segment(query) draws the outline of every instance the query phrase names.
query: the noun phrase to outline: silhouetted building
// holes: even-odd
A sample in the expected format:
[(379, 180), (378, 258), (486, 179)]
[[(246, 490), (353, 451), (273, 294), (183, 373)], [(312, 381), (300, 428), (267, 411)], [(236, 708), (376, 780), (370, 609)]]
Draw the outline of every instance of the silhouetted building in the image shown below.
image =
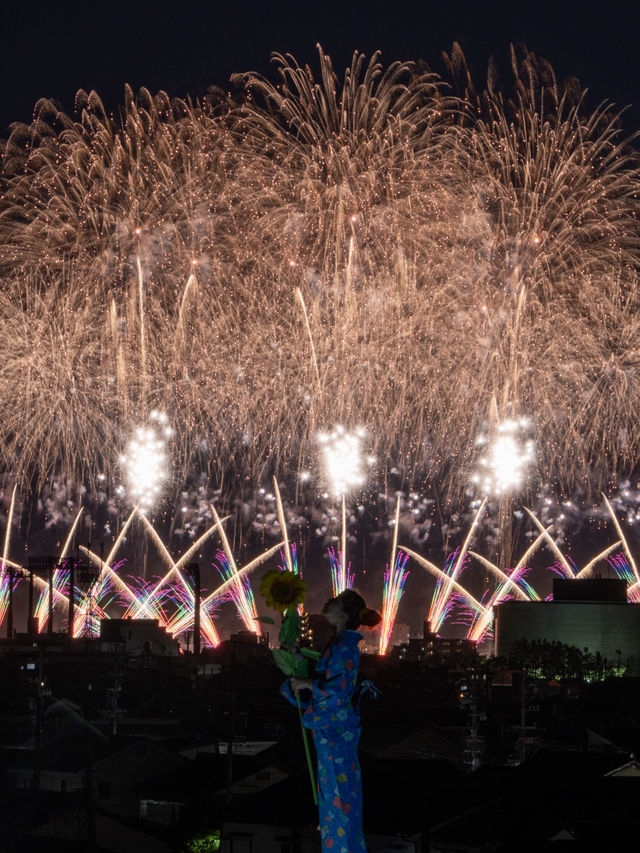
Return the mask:
[(519, 640), (559, 642), (600, 655), (610, 661), (618, 660), (631, 661), (633, 671), (638, 672), (640, 661), (640, 606), (627, 602), (627, 586), (625, 580), (595, 577), (583, 580), (554, 579), (553, 600), (540, 602), (507, 601), (495, 606), (495, 651), (498, 656), (508, 656), (514, 643)]
[(100, 623), (100, 641), (104, 643), (110, 643), (124, 646), (124, 654), (130, 655), (177, 656), (179, 652), (178, 642), (160, 626), (157, 620), (151, 619), (103, 619)]
[(408, 624), (396, 622), (393, 627), (390, 642), (392, 646), (407, 643), (410, 638), (410, 629)]
[(243, 629), (231, 634), (230, 633), (229, 641), (237, 643), (243, 643), (253, 645), (263, 644), (266, 642), (266, 638), (251, 631), (245, 630)]
[(409, 638), (408, 642), (395, 646), (392, 650), (392, 656), (402, 661), (426, 661), (436, 664), (448, 664), (454, 659), (461, 661), (471, 660), (476, 656), (477, 650), (476, 643), (470, 640), (462, 638), (444, 638), (431, 631), (429, 621), (424, 621), (423, 626), (423, 638), (415, 637)]

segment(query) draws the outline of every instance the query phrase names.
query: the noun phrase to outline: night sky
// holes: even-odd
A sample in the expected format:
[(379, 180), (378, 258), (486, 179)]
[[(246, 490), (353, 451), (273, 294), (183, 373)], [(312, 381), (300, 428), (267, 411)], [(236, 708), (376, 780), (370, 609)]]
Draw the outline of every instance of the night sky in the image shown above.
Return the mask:
[(12, 120), (29, 121), (37, 98), (53, 97), (69, 112), (77, 88), (96, 89), (110, 110), (121, 102), (124, 83), (168, 91), (170, 95), (202, 94), (210, 84), (226, 87), (231, 72), (253, 70), (268, 73), (271, 51), (292, 52), (299, 61), (315, 62), (315, 44), (320, 41), (340, 73), (356, 48), (368, 54), (381, 48), (385, 64), (397, 59), (423, 59), (435, 70), (441, 70), (440, 55), (455, 39), (462, 44), (476, 81), (481, 83), (491, 54), (503, 65), (508, 59), (508, 43), (525, 43), (531, 50), (550, 61), (561, 78), (574, 74), (591, 90), (594, 103), (608, 98), (619, 105), (636, 104), (625, 119), (630, 132), (640, 128), (640, 74), (637, 58), (640, 13), (638, 5), (616, 1), (594, 5), (587, 2), (439, 2), (404, 0), (306, 3), (277, 0), (220, 3), (215, 0), (184, 0), (170, 4), (151, 0), (104, 3), (14, 2), (3, 7), (0, 23), (0, 66), (2, 85), (0, 100), (0, 136), (5, 136)]

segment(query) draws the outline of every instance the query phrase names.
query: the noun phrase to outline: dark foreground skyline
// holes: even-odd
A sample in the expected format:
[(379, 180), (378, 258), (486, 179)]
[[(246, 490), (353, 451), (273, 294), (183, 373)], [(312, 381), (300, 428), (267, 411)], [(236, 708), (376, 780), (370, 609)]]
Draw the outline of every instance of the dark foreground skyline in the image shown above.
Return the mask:
[[(238, 641), (197, 662), (191, 655), (172, 657), (155, 652), (127, 653), (118, 645), (45, 648), (0, 646), (0, 791), (6, 806), (2, 848), (7, 853), (82, 851), (219, 852), (219, 837), (253, 843), (252, 850), (318, 851), (317, 813), (313, 805), (296, 712), (278, 693), (282, 677), (263, 646)], [(380, 696), (363, 700), (360, 757), (363, 774), (365, 825), (370, 853), (388, 848), (414, 853), (447, 849), (492, 849), (503, 853), (557, 851), (559, 839), (569, 838), (573, 852), (624, 848), (630, 833), (638, 833), (634, 783), (620, 777), (637, 776), (638, 724), (630, 709), (637, 707), (640, 681), (629, 677), (587, 680), (550, 672), (522, 674), (523, 661), (512, 660), (512, 668), (454, 657), (407, 662), (363, 656), (361, 673), (378, 685)]]

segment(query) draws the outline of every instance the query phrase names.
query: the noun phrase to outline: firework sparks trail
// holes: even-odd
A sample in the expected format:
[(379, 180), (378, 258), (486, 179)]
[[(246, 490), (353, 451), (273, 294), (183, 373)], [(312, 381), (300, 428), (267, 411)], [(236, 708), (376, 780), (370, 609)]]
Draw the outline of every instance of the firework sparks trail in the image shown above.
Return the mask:
[[(63, 559), (57, 562), (54, 569), (52, 581), (52, 590), (53, 608), (54, 614), (57, 609), (60, 614), (64, 616), (68, 614), (69, 604), (70, 569), (67, 560)], [(37, 629), (40, 634), (44, 631), (50, 617), (49, 598), (49, 590), (43, 586), (38, 601), (34, 615), (36, 620)]]
[[(193, 630), (194, 624), (195, 593), (186, 582), (173, 586), (170, 592), (166, 590), (165, 595), (171, 595), (172, 600), (177, 606), (178, 610), (167, 623), (167, 631), (174, 636), (184, 633), (189, 630)], [(212, 618), (213, 608), (204, 607), (201, 601), (200, 610), (200, 627), (202, 639), (205, 646), (218, 647), (220, 639)]]
[(339, 425), (332, 433), (319, 433), (317, 439), (321, 449), (321, 463), (329, 491), (332, 497), (344, 500), (345, 494), (365, 484), (365, 478), (362, 466), (362, 440), (366, 432), (361, 428), (354, 432), (349, 432)]
[(339, 556), (340, 562), (340, 569), (339, 573), (341, 590), (347, 587), (341, 585), (345, 582), (347, 586), (352, 586), (354, 578), (349, 576), (350, 563), (347, 565), (347, 529), (346, 506), (346, 502), (344, 494), (342, 495), (341, 510), (341, 551)]
[(297, 562), (294, 568), (294, 556), (289, 542), (287, 526), (282, 501), (276, 476), (274, 476), (273, 481), (276, 500), (277, 517), (283, 539), (283, 544), (284, 566), (285, 570), (297, 572)]
[[(183, 576), (181, 570), (204, 543), (216, 530), (220, 529), (223, 522), (214, 511), (214, 522), (190, 547), (176, 562), (171, 556), (166, 546), (145, 515), (140, 515), (141, 520), (158, 549), (168, 569), (167, 573), (152, 587), (141, 603), (137, 601), (132, 616), (144, 608), (152, 608), (158, 615), (157, 617), (170, 633), (175, 636), (193, 627), (195, 600), (195, 593)], [(206, 644), (215, 646), (219, 645), (219, 638), (208, 609), (201, 602), (200, 609), (201, 630)], [(172, 582), (173, 600), (179, 604), (180, 612), (169, 620), (156, 604), (162, 589)]]
[[(83, 545), (79, 549), (98, 570), (87, 591), (75, 585), (74, 596), (75, 611), (72, 629), (73, 636), (97, 636), (100, 620), (109, 618), (108, 607), (115, 602), (125, 607), (125, 617), (155, 619), (174, 637), (192, 628), (195, 594), (182, 575), (181, 570), (204, 543), (229, 517), (221, 519), (213, 509), (215, 521), (175, 562), (150, 521), (139, 508), (133, 508), (105, 560)], [(156, 544), (168, 570), (164, 577), (153, 584), (140, 579), (133, 579), (132, 584), (127, 584), (119, 572), (125, 561), (115, 562), (115, 558), (136, 516)], [(229, 591), (231, 587), (243, 582), (248, 574), (280, 550), (283, 554), (284, 542), (279, 542), (240, 569), (234, 568), (233, 576), (206, 597), (201, 603), (201, 631), (206, 645), (215, 646), (219, 644), (219, 638), (211, 617), (217, 604)], [(54, 605), (68, 613), (70, 569), (68, 553), (83, 510), (79, 509), (59, 555), (53, 578)], [(20, 573), (24, 575), (24, 567), (8, 559), (16, 492), (14, 488), (8, 515), (3, 550), (0, 593), (0, 605), (4, 604), (3, 617), (8, 606), (8, 586), (11, 568), (16, 571), (15, 581), (17, 585)], [(49, 589), (48, 582), (34, 574), (33, 581), (41, 594), (35, 612), (40, 631), (49, 615), (45, 597)], [(290, 546), (289, 559), (297, 572), (295, 546)], [(167, 615), (162, 605), (168, 602), (172, 604), (176, 613)]]
[[(506, 580), (500, 581), (488, 600), (486, 606), (486, 612), (481, 615), (474, 613), (472, 623), (468, 633), (467, 638), (477, 643), (481, 642), (491, 629), (494, 615), (494, 608), (503, 601), (510, 597), (510, 590), (516, 592), (514, 596), (525, 600), (534, 601), (540, 601), (538, 593), (527, 583), (524, 576), (530, 569), (521, 560), (521, 564), (515, 567)], [(485, 565), (490, 561), (482, 561)]]
[[(614, 543), (608, 546), (586, 563), (582, 569), (578, 570), (574, 577), (579, 578), (591, 574), (595, 565), (604, 559), (608, 559), (610, 554), (611, 554), (623, 544), (623, 540), (616, 540)], [(630, 580), (630, 584), (636, 583), (636, 580)]]
[[(487, 608), (479, 601), (461, 584), (456, 580), (452, 579), (451, 574), (437, 566), (423, 556), (404, 545), (401, 549), (424, 568), (436, 577), (437, 580), (441, 580), (445, 582), (450, 586), (452, 591), (458, 594), (463, 601), (467, 605), (474, 611), (484, 614)], [(448, 611), (452, 605), (451, 602), (452, 597), (451, 592), (447, 597), (445, 604)], [(437, 629), (430, 623), (431, 631), (437, 631)], [(450, 554), (449, 560), (452, 562)]]
[(114, 480), (122, 435), (130, 435), (147, 402), (175, 415), (176, 445), (184, 471), (206, 441), (208, 466), (222, 473), (233, 459), (257, 480), (266, 458), (295, 461), (292, 471), (307, 465), (327, 411), (346, 426), (365, 422), (378, 459), (409, 460), (408, 478), (442, 478), (442, 490), (461, 495), (475, 451), (474, 441), (495, 408), (499, 421), (531, 413), (537, 457), (536, 476), (569, 490), (581, 482), (602, 488), (610, 471), (630, 470), (640, 454), (640, 427), (627, 401), (640, 390), (638, 337), (640, 301), (635, 283), (637, 264), (638, 167), (632, 143), (622, 137), (620, 118), (608, 104), (590, 110), (581, 91), (559, 85), (551, 68), (528, 52), (512, 55), (513, 83), (502, 85), (492, 73), (487, 91), (475, 90), (458, 46), (448, 58), (448, 81), (403, 62), (383, 68), (378, 57), (355, 56), (341, 79), (321, 50), (319, 80), (289, 57), (276, 56), (278, 85), (250, 72), (239, 77), (247, 96), (240, 104), (210, 98), (192, 103), (127, 88), (120, 118), (111, 116), (94, 93), (79, 92), (73, 119), (43, 99), (31, 125), (16, 124), (2, 151), (0, 221), (2, 304), (0, 324), (7, 349), (0, 371), (1, 455), (22, 481), (42, 483), (55, 471), (67, 473), (76, 481)]
[[(549, 569), (564, 579), (572, 580), (587, 576), (592, 572), (595, 565), (605, 559), (613, 566), (619, 576), (628, 582), (628, 599), (631, 603), (640, 601), (640, 586), (635, 579), (635, 574), (626, 554), (609, 556), (624, 543), (624, 536), (619, 524), (615, 525), (617, 531), (623, 538), (614, 542), (598, 553), (585, 564), (582, 569), (578, 569), (570, 558), (562, 554), (556, 542), (550, 534), (551, 525), (545, 528), (533, 513), (526, 509), (540, 533), (526, 550), (509, 575), (485, 557), (470, 550), (469, 554), (498, 577), (498, 586), (489, 596), (484, 612), (472, 609), (471, 625), (467, 637), (477, 643), (482, 641), (492, 628), (494, 607), (511, 596), (523, 600), (539, 601), (540, 597), (536, 590), (526, 581), (524, 575), (528, 572), (527, 564), (534, 553), (544, 544), (550, 547), (557, 559)], [(608, 509), (612, 513), (609, 502), (605, 499)]]
[(329, 547), (328, 551), (329, 557), (333, 596), (335, 597), (345, 590), (353, 586), (354, 579), (354, 575), (350, 573), (350, 568), (351, 564), (347, 562), (347, 530), (346, 507), (345, 498), (343, 494), (341, 504), (341, 549), (336, 556), (334, 547)]
[(284, 548), (281, 554), (280, 570), (284, 571), (293, 571), (293, 573), (302, 577), (302, 573), (299, 566), (297, 556), (297, 548), (294, 542), (290, 544), (291, 553), (291, 569), (284, 555)]
[[(135, 509), (125, 523), (109, 557), (104, 561), (84, 546), (79, 547), (99, 569), (99, 573), (87, 593), (76, 586), (74, 600), (77, 606), (74, 617), (73, 636), (79, 636), (87, 630), (94, 634), (100, 618), (109, 618), (105, 609), (117, 594), (120, 600), (130, 603), (135, 600), (135, 594), (116, 572), (121, 564), (111, 567), (114, 554), (124, 537), (134, 515)], [(52, 579), (53, 605), (66, 614), (69, 609), (69, 585), (71, 573), (68, 554), (83, 509), (81, 508), (75, 518), (58, 558)], [(49, 583), (35, 574), (34, 581), (40, 592), (34, 612), (38, 632), (42, 631), (49, 617)], [(16, 563), (15, 568), (25, 571)]]
[[(94, 635), (98, 629), (99, 618), (108, 618), (106, 608), (115, 598), (127, 608), (126, 613), (142, 612), (149, 618), (159, 618), (163, 625), (163, 620), (155, 607), (142, 604), (134, 591), (122, 578), (118, 570), (124, 563), (114, 563), (114, 557), (123, 540), (138, 509), (134, 509), (126, 521), (110, 553), (105, 561), (85, 546), (79, 548), (98, 569), (98, 574), (87, 593), (76, 586), (74, 598), (75, 607), (73, 631), (73, 636)], [(70, 572), (68, 553), (79, 521), (83, 511), (82, 507), (76, 516), (57, 560), (52, 580), (53, 602), (65, 614), (69, 609), (69, 592)], [(39, 631), (43, 630), (49, 615), (48, 585), (42, 580), (42, 588), (35, 612)]]
[(105, 560), (84, 546), (80, 546), (80, 551), (84, 553), (87, 557), (100, 571), (95, 582), (101, 586), (106, 577), (110, 580), (127, 608), (125, 615), (143, 614), (145, 618), (160, 618), (153, 607), (150, 607), (146, 600), (140, 602), (135, 593), (112, 567), (115, 561), (115, 556), (125, 540), (126, 535), (134, 519), (138, 515), (137, 508), (134, 508), (125, 521), (110, 551)]
[[(106, 560), (102, 559), (84, 546), (80, 548), (100, 570), (95, 586), (101, 596), (114, 592), (125, 606), (125, 618), (150, 618), (156, 620), (174, 637), (192, 627), (195, 595), (181, 573), (181, 568), (186, 565), (193, 555), (212, 534), (220, 523), (219, 519), (202, 534), (178, 560), (174, 561), (164, 543), (144, 513), (136, 507), (128, 517)], [(167, 573), (154, 583), (138, 582), (141, 589), (138, 593), (125, 582), (112, 566), (116, 554), (124, 540), (125, 534), (135, 517), (139, 518), (149, 536), (156, 545), (160, 555), (167, 568)], [(214, 646), (220, 642), (209, 612), (204, 607), (201, 611), (201, 629), (205, 643)], [(164, 611), (163, 604), (168, 599), (179, 608), (179, 613), (171, 616)], [(86, 620), (88, 610), (93, 606), (93, 602), (84, 598), (80, 604)], [(167, 594), (170, 587), (171, 595)]]
[[(96, 634), (99, 618), (109, 618), (108, 609), (115, 601), (125, 605), (129, 614), (156, 618), (173, 634), (184, 633), (193, 623), (194, 593), (179, 571), (221, 523), (220, 518), (175, 562), (145, 515), (135, 509), (127, 519), (106, 561), (81, 545), (81, 549), (99, 570), (94, 583), (85, 591), (76, 586), (74, 635)], [(459, 550), (451, 554), (443, 570), (410, 549), (404, 551), (431, 572), (441, 583), (434, 596), (435, 607), (444, 613), (435, 630), (440, 628), (457, 599), (463, 600), (471, 611), (472, 622), (468, 637), (477, 643), (483, 640), (490, 630), (495, 606), (510, 596), (525, 600), (539, 600), (539, 595), (525, 580), (529, 559), (543, 545), (550, 548), (557, 560), (551, 569), (567, 579), (588, 576), (598, 562), (607, 558), (618, 575), (627, 581), (629, 601), (636, 603), (640, 600), (640, 590), (622, 540), (614, 541), (579, 569), (568, 556), (564, 556), (550, 532), (551, 526), (545, 527), (529, 509), (528, 513), (538, 530), (538, 535), (525, 551), (513, 570), (506, 572), (494, 563), (469, 548), (470, 534), (466, 537), (464, 547), (468, 556), (474, 559), (496, 576), (498, 582), (495, 591), (487, 590), (481, 601), (477, 600), (460, 581), (463, 569)], [(122, 563), (114, 564), (114, 557), (136, 515), (156, 543), (168, 570), (167, 574), (154, 584), (133, 580), (131, 584), (125, 583), (120, 574)], [(240, 569), (228, 573), (228, 579), (202, 601), (201, 620), (203, 636), (207, 644), (214, 645), (219, 641), (211, 617), (216, 604), (250, 572), (279, 550), (283, 569), (293, 567), (293, 571), (298, 571), (295, 546), (284, 539)], [(55, 576), (54, 599), (57, 606), (67, 609), (69, 572), (65, 560), (80, 518), (79, 512), (74, 519), (58, 560), (59, 571)], [(10, 543), (5, 533), (4, 553), (5, 577), (7, 565), (15, 568), (17, 573), (24, 573), (23, 567), (8, 560)], [(392, 553), (396, 552), (400, 502), (396, 506)], [(34, 581), (42, 592), (49, 590), (46, 581), (34, 575)], [(286, 530), (283, 509), (279, 506), (280, 530)], [(342, 562), (334, 558), (336, 575)], [(612, 555), (622, 544), (624, 553)], [(623, 536), (620, 524), (614, 524), (617, 532)], [(391, 584), (385, 596), (391, 601)], [(611, 503), (605, 500), (608, 511), (612, 514)], [(477, 510), (473, 522), (479, 522)]]
[[(273, 476), (274, 495), (267, 495), (268, 499), (274, 499), (276, 504), (276, 515), (277, 521), (273, 528), (273, 533), (283, 536), (279, 554), (280, 561), (278, 568), (284, 572), (288, 571), (302, 577), (302, 572), (298, 563), (296, 544), (289, 541), (287, 523), (277, 478)], [(248, 578), (239, 575), (234, 581), (235, 586), (245, 583)], [(304, 605), (300, 603), (297, 607), (298, 614), (302, 616), (304, 612)], [(233, 585), (223, 597), (233, 597)]]
[(536, 526), (556, 557), (566, 578), (571, 578), (575, 577), (574, 567), (570, 564), (559, 548), (554, 539), (549, 532), (530, 509), (526, 507), (524, 508)]
[[(396, 569), (400, 571), (400, 565), (396, 566), (396, 558), (400, 511), (400, 495), (397, 495), (396, 508), (393, 526), (393, 532), (391, 558), (384, 576), (383, 591), (383, 605), (380, 647), (380, 654), (385, 654), (393, 628), (398, 605), (404, 589), (405, 575), (398, 586), (397, 579), (401, 578)], [(387, 608), (387, 575), (389, 573), (389, 586), (390, 602)], [(393, 604), (393, 597), (394, 587), (396, 592), (399, 592), (395, 606)], [(403, 571), (406, 564), (406, 558), (401, 567)], [(386, 618), (387, 609), (389, 610), (389, 618)]]
[(237, 570), (236, 576), (226, 581), (214, 590), (204, 599), (203, 604), (209, 604), (216, 601), (221, 597), (225, 595), (229, 589), (236, 581), (241, 579), (275, 554), (282, 548), (282, 542), (271, 547)]
[(460, 549), (456, 549), (445, 561), (442, 575), (437, 579), (428, 616), (430, 630), (438, 634), (445, 622), (450, 617), (459, 598), (455, 593), (455, 588), (451, 582), (452, 578), (460, 579), (468, 563), (468, 554), (464, 554), (460, 560)]
[(302, 292), (299, 287), (296, 290), (296, 294), (301, 304), (306, 328), (309, 338), (315, 374), (318, 387), (321, 387), (321, 382), (317, 360), (316, 351), (306, 306)]
[(524, 579), (522, 572), (525, 568), (528, 561), (544, 542), (546, 537), (540, 533), (526, 550), (516, 565), (511, 575), (501, 569), (494, 563), (482, 555), (470, 550), (469, 554), (477, 560), (486, 568), (497, 576), (499, 583), (504, 589), (506, 593), (522, 600), (540, 600), (538, 594)]
[[(119, 563), (111, 567), (103, 566), (86, 591), (74, 585), (74, 622), (72, 632), (72, 636), (98, 636), (100, 619), (108, 618), (107, 607), (116, 600), (120, 602), (134, 596), (133, 592), (117, 573), (123, 563)], [(52, 577), (52, 595), (54, 612), (56, 608), (63, 614), (69, 613), (70, 582), (73, 562), (66, 554), (66, 548), (61, 554), (58, 559)], [(49, 603), (49, 585), (47, 581), (34, 575), (35, 584), (40, 587), (40, 594), (34, 613), (37, 629), (41, 633), (47, 624), (50, 616)], [(92, 554), (84, 546), (80, 546), (80, 550), (88, 555)], [(123, 596), (123, 590), (127, 590), (128, 596)]]
[[(431, 630), (437, 633), (452, 605), (451, 597), (454, 590), (457, 586), (457, 581), (464, 568), (467, 554), (474, 533), (485, 507), (486, 497), (480, 505), (471, 525), (462, 547), (455, 555), (451, 555), (445, 565), (445, 569), (438, 578), (435, 591), (432, 600), (428, 616)], [(404, 548), (405, 552), (409, 553), (408, 549)]]
[[(302, 578), (302, 573), (299, 567), (297, 557), (297, 549), (295, 543), (289, 543), (287, 525), (277, 479), (275, 476), (273, 479), (278, 522), (279, 527), (283, 537), (283, 545), (281, 555), (281, 565), (280, 567), (282, 571), (290, 571)], [(304, 604), (299, 604), (297, 610), (300, 617), (304, 612)]]
[(148, 512), (158, 500), (162, 487), (168, 476), (167, 465), (166, 441), (174, 432), (168, 424), (168, 417), (164, 413), (153, 411), (150, 415), (150, 424), (145, 427), (138, 427), (128, 445), (126, 455), (121, 456), (121, 463), (126, 471), (127, 491), (143, 513)]
[(138, 516), (151, 540), (155, 545), (162, 560), (167, 570), (164, 576), (158, 579), (154, 584), (144, 585), (146, 592), (142, 597), (135, 596), (125, 614), (125, 618), (138, 618), (142, 617), (158, 619), (161, 625), (167, 627), (167, 619), (160, 606), (162, 599), (162, 590), (168, 584), (173, 582), (181, 586), (188, 597), (187, 585), (179, 569), (179, 565), (174, 561), (165, 544), (144, 513), (139, 513)]
[[(75, 517), (59, 555), (53, 572), (52, 587), (53, 608), (58, 603), (64, 606), (69, 604), (62, 591), (68, 583), (68, 570), (64, 568), (63, 564), (70, 548), (79, 522), (83, 512), (82, 506)], [(48, 619), (52, 616), (49, 611), (50, 604), (48, 592), (43, 589), (40, 594), (34, 613), (38, 632), (42, 632)]]
[(608, 511), (622, 544), (630, 567), (632, 571), (635, 584), (640, 584), (640, 577), (635, 561), (614, 510), (606, 496), (603, 494), (603, 498)]
[(333, 598), (353, 586), (354, 576), (350, 571), (350, 563), (346, 563), (344, 553), (340, 551), (337, 556), (333, 547), (328, 547)]
[[(141, 259), (139, 254), (136, 255), (136, 265), (138, 285), (139, 312), (140, 348), (141, 370), (143, 385), (143, 393), (145, 389), (146, 378), (148, 373), (147, 366), (147, 350), (145, 336), (145, 320), (144, 297), (144, 279)], [(132, 477), (136, 489), (139, 485), (139, 476), (137, 472)], [(148, 487), (146, 483), (142, 490), (142, 494), (146, 496)], [(141, 229), (135, 229), (137, 234), (141, 234)], [(149, 455), (148, 449), (144, 455)], [(143, 404), (145, 401), (143, 394)], [(138, 467), (134, 462), (134, 467)], [(153, 496), (153, 489), (152, 492), (151, 499)], [(132, 453), (137, 453), (137, 450)]]
[(614, 569), (617, 576), (625, 580), (629, 587), (633, 586), (635, 584), (635, 580), (632, 569), (625, 554), (623, 553), (607, 557), (607, 561)]
[(540, 597), (536, 590), (526, 581), (525, 575), (528, 571), (527, 563), (533, 555), (547, 541), (550, 527), (541, 531), (536, 538), (525, 551), (511, 573), (507, 574), (496, 565), (481, 555), (473, 551), (469, 551), (470, 556), (474, 557), (482, 565), (497, 575), (499, 583), (489, 599), (486, 613), (479, 616), (477, 612), (473, 614), (471, 626), (467, 636), (475, 642), (481, 642), (492, 626), (495, 606), (508, 597), (513, 597), (522, 600), (540, 601)]
[(223, 550), (217, 556), (220, 574), (223, 580), (235, 579), (237, 583), (229, 588), (228, 598), (234, 603), (241, 618), (247, 630), (255, 633), (259, 633), (257, 629), (258, 624), (258, 615), (255, 600), (248, 577), (237, 579), (237, 567), (232, 567)]
[(472, 478), (472, 482), (478, 485), (482, 492), (489, 495), (503, 496), (513, 491), (521, 489), (526, 479), (528, 470), (535, 458), (534, 453), (535, 444), (532, 439), (522, 440), (519, 434), (530, 428), (529, 420), (521, 419), (517, 421), (507, 420), (499, 423), (492, 438), (488, 443), (484, 437), (479, 438), (475, 444), (482, 445), (487, 444), (486, 454), (480, 459), (478, 472)]
[[(578, 569), (569, 557), (562, 555), (550, 534), (550, 527), (544, 528), (532, 512), (528, 511), (540, 531), (538, 536), (525, 552), (509, 576), (504, 578), (491, 596), (488, 606), (490, 618), (486, 615), (478, 618), (476, 614), (467, 638), (480, 643), (491, 628), (493, 608), (511, 594), (536, 601), (540, 601), (540, 595), (525, 581), (526, 564), (535, 551), (543, 544), (550, 546), (554, 554), (561, 555), (549, 569), (564, 579), (574, 580), (589, 575), (598, 563), (606, 558), (615, 568), (625, 564), (630, 574), (630, 579), (623, 571), (621, 575), (629, 582), (628, 595), (629, 601), (635, 601), (635, 593), (633, 583), (633, 571), (622, 555), (613, 558), (609, 556), (623, 544), (622, 540), (617, 540), (598, 553), (585, 564), (582, 569)], [(500, 572), (498, 568), (480, 555), (469, 552), (484, 565)]]
[(12, 575), (11, 571), (6, 571), (0, 578), (0, 626), (3, 622), (8, 610), (11, 597), (19, 583), (19, 577), (16, 575)]
[(14, 486), (9, 509), (2, 553), (2, 564), (0, 568), (0, 625), (4, 621), (11, 598), (17, 582), (15, 578), (11, 576), (11, 572), (6, 570), (10, 567), (8, 559), (16, 492), (16, 486)]
[[(236, 584), (230, 588), (229, 595), (236, 604), (239, 613), (248, 631), (261, 635), (261, 630), (254, 598), (249, 583), (248, 579), (240, 579), (238, 568), (225, 532), (214, 506), (210, 506), (218, 528), (219, 535), (223, 546), (222, 555), (225, 559), (222, 565), (223, 571), (221, 572), (224, 580), (237, 580)], [(283, 532), (286, 557), (291, 560), (285, 523)]]
[(384, 576), (382, 616), (379, 652), (382, 656), (386, 654), (398, 609), (399, 603), (404, 591), (404, 586), (409, 573), (405, 568), (409, 555), (404, 555), (401, 551), (397, 553), (395, 561), (391, 566), (387, 566)]
[(113, 580), (123, 563), (118, 563), (112, 567), (113, 574), (101, 573), (99, 577), (92, 579), (86, 591), (76, 585), (74, 591), (74, 619), (72, 633), (72, 637), (94, 637), (99, 636), (101, 620), (108, 618), (107, 607), (118, 598), (118, 593)]
[(607, 557), (608, 562), (614, 569), (617, 575), (627, 583), (627, 594), (629, 602), (637, 604), (640, 603), (640, 587), (635, 580), (632, 568), (625, 554), (619, 554)]

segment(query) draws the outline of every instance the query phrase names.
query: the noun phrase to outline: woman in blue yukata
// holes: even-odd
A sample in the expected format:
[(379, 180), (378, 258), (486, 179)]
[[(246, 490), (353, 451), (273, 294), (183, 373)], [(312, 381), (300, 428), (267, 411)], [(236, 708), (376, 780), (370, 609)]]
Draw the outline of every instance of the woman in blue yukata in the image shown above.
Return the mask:
[(363, 636), (356, 630), (361, 626), (373, 627), (381, 622), (381, 615), (367, 607), (362, 596), (354, 590), (348, 589), (328, 601), (322, 611), (335, 633), (316, 666), (317, 676), (316, 680), (291, 678), (282, 685), (282, 693), (292, 704), (296, 704), (296, 695), (302, 691), (303, 725), (312, 731), (318, 759), (317, 779), (322, 850), (334, 853), (366, 853), (362, 822), (362, 793), (361, 774), (357, 752), (361, 729), (359, 716), (353, 702), (358, 677), (359, 651), (358, 645)]

